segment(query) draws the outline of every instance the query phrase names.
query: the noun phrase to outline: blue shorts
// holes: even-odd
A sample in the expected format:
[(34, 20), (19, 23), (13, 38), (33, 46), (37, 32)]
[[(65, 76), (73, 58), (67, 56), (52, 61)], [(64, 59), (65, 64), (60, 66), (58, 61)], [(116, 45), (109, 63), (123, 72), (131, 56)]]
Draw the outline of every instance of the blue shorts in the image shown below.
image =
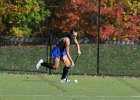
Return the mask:
[(61, 51), (58, 47), (54, 47), (51, 53), (51, 58), (54, 58), (52, 59), (56, 58), (60, 58), (66, 55), (66, 51), (64, 50), (65, 51)]

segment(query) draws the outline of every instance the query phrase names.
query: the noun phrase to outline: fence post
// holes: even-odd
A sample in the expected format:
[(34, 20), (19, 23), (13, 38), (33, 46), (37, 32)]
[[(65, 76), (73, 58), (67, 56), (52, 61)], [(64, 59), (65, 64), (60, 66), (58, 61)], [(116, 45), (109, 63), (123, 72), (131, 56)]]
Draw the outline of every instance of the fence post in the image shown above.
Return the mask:
[[(50, 54), (49, 52), (50, 56), (49, 63), (52, 63), (51, 54), (52, 50), (52, 46), (53, 38), (51, 34), (49, 41), (50, 39), (49, 43), (50, 41)], [(49, 74), (51, 74), (51, 69), (49, 69)]]
[(99, 46), (100, 42), (100, 10), (101, 0), (99, 0), (98, 5), (98, 13), (97, 24), (98, 30), (98, 34), (97, 47), (97, 72), (96, 72), (98, 76), (99, 74), (99, 61), (100, 57), (99, 59), (100, 50), (99, 52), (100, 48), (100, 44)]
[[(48, 64), (49, 62), (49, 39), (48, 37), (45, 43), (45, 44), (47, 48), (45, 49), (47, 49), (46, 53), (47, 59), (46, 58)], [(46, 68), (46, 73), (48, 73), (48, 68)]]

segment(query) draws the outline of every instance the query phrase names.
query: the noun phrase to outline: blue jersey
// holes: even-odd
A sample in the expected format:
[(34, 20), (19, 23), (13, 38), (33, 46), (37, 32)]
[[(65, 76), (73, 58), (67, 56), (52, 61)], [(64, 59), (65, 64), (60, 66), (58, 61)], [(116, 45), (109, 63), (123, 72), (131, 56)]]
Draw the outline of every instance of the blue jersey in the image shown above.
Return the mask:
[[(56, 43), (56, 47), (59, 47), (60, 51), (64, 51), (66, 46), (66, 45), (63, 40), (64, 38), (64, 37), (62, 38), (61, 38), (59, 42), (58, 43), (57, 45)], [(72, 40), (70, 34), (69, 34), (65, 36), (66, 37), (69, 38), (70, 42), (70, 45)]]
[[(59, 42), (58, 41), (58, 45), (57, 43), (56, 45), (53, 49), (51, 54), (51, 58), (61, 58), (66, 55), (66, 49), (65, 51), (66, 45), (63, 40), (65, 38), (63, 37), (64, 38), (61, 38)], [(69, 34), (65, 36), (66, 37), (69, 38), (70, 42), (70, 45), (72, 40), (70, 34)]]

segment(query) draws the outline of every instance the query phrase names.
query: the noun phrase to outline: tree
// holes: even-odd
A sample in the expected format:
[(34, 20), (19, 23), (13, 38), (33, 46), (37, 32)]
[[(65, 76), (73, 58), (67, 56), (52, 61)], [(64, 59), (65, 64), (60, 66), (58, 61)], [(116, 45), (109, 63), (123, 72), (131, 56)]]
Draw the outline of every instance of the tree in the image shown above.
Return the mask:
[(50, 16), (50, 11), (48, 10), (46, 10), (45, 0), (1, 0), (0, 3), (0, 31), (1, 35), (8, 35), (25, 36), (29, 36), (33, 35), (32, 28), (40, 23), (40, 22), (45, 21), (46, 16)]
[[(63, 31), (63, 32), (67, 32), (73, 28), (79, 28), (80, 31), (83, 32), (86, 30), (86, 32), (90, 32), (90, 31), (94, 30), (94, 25), (93, 28), (87, 26), (89, 25), (92, 26), (89, 24), (95, 24), (97, 23), (93, 21), (96, 20), (93, 18), (97, 15), (97, 11), (96, 4), (97, 3), (91, 2), (88, 0), (68, 0), (68, 1), (61, 3), (58, 5), (60, 7), (56, 9), (55, 10), (54, 12), (56, 16), (55, 17), (53, 20), (53, 24), (55, 28), (56, 27)], [(91, 21), (92, 21), (92, 23), (88, 23)]]
[[(139, 38), (140, 30), (139, 31), (140, 27), (140, 14), (139, 16), (140, 2), (139, 4), (138, 0), (129, 0), (102, 0), (101, 5), (101, 34), (100, 32), (101, 39), (123, 39), (127, 37), (127, 38), (135, 40)], [(60, 2), (58, 5), (57, 9), (53, 9), (55, 15), (52, 20), (52, 23), (54, 26), (56, 28), (63, 31), (63, 32), (67, 32), (74, 27), (78, 28), (81, 33), (85, 33), (92, 34), (92, 35), (95, 39), (97, 35), (97, 17), (98, 11), (97, 7), (98, 5), (96, 0), (66, 0), (68, 1)], [(133, 4), (129, 4), (130, 1)], [(136, 3), (135, 3), (136, 1), (138, 2)]]

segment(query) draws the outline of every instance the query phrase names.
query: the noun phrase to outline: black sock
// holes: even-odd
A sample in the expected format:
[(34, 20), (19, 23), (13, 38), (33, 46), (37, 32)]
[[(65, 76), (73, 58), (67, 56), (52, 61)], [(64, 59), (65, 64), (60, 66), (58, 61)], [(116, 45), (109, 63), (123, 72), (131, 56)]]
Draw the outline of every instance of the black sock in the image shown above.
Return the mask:
[(50, 69), (54, 69), (53, 66), (53, 64), (52, 63), (48, 63), (44, 62), (42, 63), (41, 64), (41, 65)]
[(64, 66), (62, 75), (61, 79), (65, 79), (68, 72), (69, 67), (65, 67)]

